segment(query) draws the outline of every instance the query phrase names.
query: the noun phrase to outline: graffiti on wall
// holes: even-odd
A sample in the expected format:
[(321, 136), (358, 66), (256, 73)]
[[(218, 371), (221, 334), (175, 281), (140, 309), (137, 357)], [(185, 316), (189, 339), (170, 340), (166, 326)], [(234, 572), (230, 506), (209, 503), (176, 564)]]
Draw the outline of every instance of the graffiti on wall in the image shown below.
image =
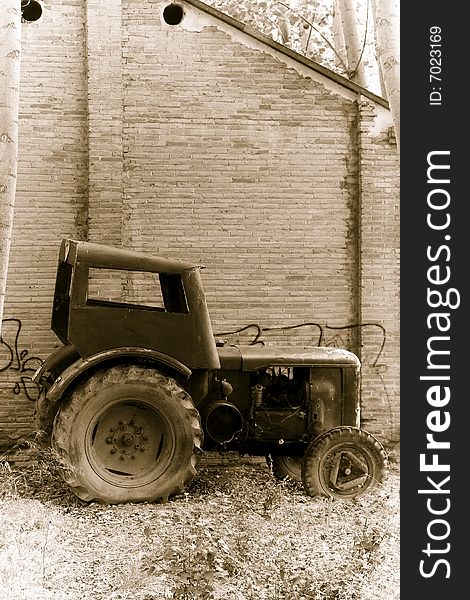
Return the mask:
[(30, 355), (30, 351), (26, 348), (21, 348), (20, 339), (20, 335), (22, 327), (22, 323), (20, 319), (12, 318), (2, 320), (2, 334), (0, 338), (0, 374), (9, 371), (13, 372), (14, 381), (12, 390), (15, 395), (24, 395), (27, 400), (34, 402), (38, 397), (41, 390), (39, 385), (32, 381), (32, 377), (35, 371), (42, 365), (43, 361), (40, 357)]
[[(363, 364), (369, 366), (381, 381), (385, 398), (389, 407), (391, 428), (394, 429), (392, 404), (383, 375), (387, 369), (387, 365), (380, 362), (386, 341), (386, 330), (381, 324), (376, 322), (352, 324), (343, 326), (333, 326), (312, 322), (278, 327), (262, 327), (256, 323), (246, 325), (234, 331), (218, 332), (214, 334), (216, 338), (222, 338), (232, 343), (263, 344), (267, 341), (274, 341), (285, 340), (287, 336), (294, 336), (296, 331), (302, 334), (302, 339), (307, 340), (306, 345), (335, 347), (352, 349), (351, 334), (360, 330), (363, 336), (367, 330), (370, 337), (369, 354), (362, 357)], [(15, 318), (3, 319), (2, 332), (0, 339), (0, 374), (7, 372), (13, 372), (13, 376), (9, 374), (8, 380), (14, 379), (12, 391), (16, 396), (21, 395), (31, 402), (35, 402), (40, 395), (41, 387), (31, 380), (34, 373), (44, 362), (40, 357), (30, 354), (30, 350), (21, 347), (20, 338), (22, 327), (22, 321)]]
[(349, 341), (342, 336), (346, 332), (352, 332), (359, 329), (371, 328), (376, 330), (379, 334), (376, 350), (370, 360), (371, 365), (376, 368), (385, 367), (379, 363), (386, 341), (386, 330), (381, 324), (377, 322), (353, 324), (342, 326), (334, 326), (324, 325), (313, 322), (307, 322), (288, 326), (263, 328), (258, 324), (249, 324), (235, 331), (214, 333), (215, 337), (236, 336), (242, 334), (245, 338), (244, 342), (252, 345), (265, 343), (262, 337), (272, 338), (276, 332), (286, 332), (308, 327), (313, 329), (313, 333), (309, 334), (310, 338), (308, 345), (348, 348), (350, 345)]

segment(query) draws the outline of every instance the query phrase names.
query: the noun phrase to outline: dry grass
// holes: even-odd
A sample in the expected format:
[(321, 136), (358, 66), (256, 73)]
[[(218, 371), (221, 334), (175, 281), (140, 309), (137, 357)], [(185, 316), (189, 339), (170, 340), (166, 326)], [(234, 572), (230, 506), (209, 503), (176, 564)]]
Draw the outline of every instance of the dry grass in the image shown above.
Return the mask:
[(393, 600), (398, 598), (399, 579), (399, 483), (398, 466), (394, 462), (388, 480), (376, 491), (351, 502), (307, 498), (296, 482), (276, 482), (265, 465), (242, 462), (225, 465), (205, 465), (184, 494), (165, 504), (87, 505), (72, 495), (59, 476), (60, 466), (49, 456), (40, 453), (34, 463), (13, 469), (6, 462), (0, 463), (0, 507), (2, 518), (0, 537), (0, 597), (4, 600), (231, 600)]

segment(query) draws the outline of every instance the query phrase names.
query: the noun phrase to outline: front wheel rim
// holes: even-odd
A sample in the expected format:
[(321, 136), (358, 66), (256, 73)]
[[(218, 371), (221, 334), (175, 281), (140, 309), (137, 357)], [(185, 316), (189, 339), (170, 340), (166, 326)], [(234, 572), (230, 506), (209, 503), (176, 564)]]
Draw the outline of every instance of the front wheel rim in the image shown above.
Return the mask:
[(321, 461), (320, 468), (320, 474), (324, 486), (330, 491), (338, 495), (350, 495), (362, 490), (371, 483), (371, 474), (373, 467), (371, 460), (368, 454), (361, 449), (350, 445), (339, 445), (328, 452)]

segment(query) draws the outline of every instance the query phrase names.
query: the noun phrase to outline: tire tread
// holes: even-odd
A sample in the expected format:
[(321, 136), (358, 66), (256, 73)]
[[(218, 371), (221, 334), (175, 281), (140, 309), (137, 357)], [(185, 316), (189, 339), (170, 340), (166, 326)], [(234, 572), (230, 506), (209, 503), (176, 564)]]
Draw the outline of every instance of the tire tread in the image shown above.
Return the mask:
[(189, 423), (192, 429), (193, 449), (191, 457), (181, 475), (181, 481), (175, 484), (173, 489), (163, 495), (156, 495), (147, 501), (167, 501), (169, 497), (182, 492), (185, 486), (197, 473), (197, 466), (202, 453), (203, 435), (199, 414), (195, 407), (189, 394), (183, 390), (175, 380), (153, 369), (136, 365), (118, 365), (104, 371), (98, 371), (87, 380), (78, 386), (67, 399), (55, 419), (53, 428), (52, 445), (60, 457), (65, 467), (63, 475), (65, 481), (76, 495), (85, 501), (109, 502), (97, 493), (88, 489), (83, 476), (74, 466), (74, 461), (69, 452), (69, 420), (76, 417), (87, 398), (99, 390), (112, 385), (118, 385), (130, 380), (134, 383), (148, 383), (165, 388), (175, 401), (184, 409)]

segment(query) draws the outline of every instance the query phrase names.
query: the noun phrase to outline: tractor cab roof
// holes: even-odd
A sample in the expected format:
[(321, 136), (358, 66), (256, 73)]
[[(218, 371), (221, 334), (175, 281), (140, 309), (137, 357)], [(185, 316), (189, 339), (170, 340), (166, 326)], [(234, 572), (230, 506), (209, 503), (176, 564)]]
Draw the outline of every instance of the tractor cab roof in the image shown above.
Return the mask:
[(64, 239), (61, 244), (59, 260), (73, 265), (79, 262), (95, 267), (161, 273), (181, 273), (195, 269), (202, 268), (204, 266), (178, 260), (152, 256), (123, 248), (118, 248), (89, 242)]

